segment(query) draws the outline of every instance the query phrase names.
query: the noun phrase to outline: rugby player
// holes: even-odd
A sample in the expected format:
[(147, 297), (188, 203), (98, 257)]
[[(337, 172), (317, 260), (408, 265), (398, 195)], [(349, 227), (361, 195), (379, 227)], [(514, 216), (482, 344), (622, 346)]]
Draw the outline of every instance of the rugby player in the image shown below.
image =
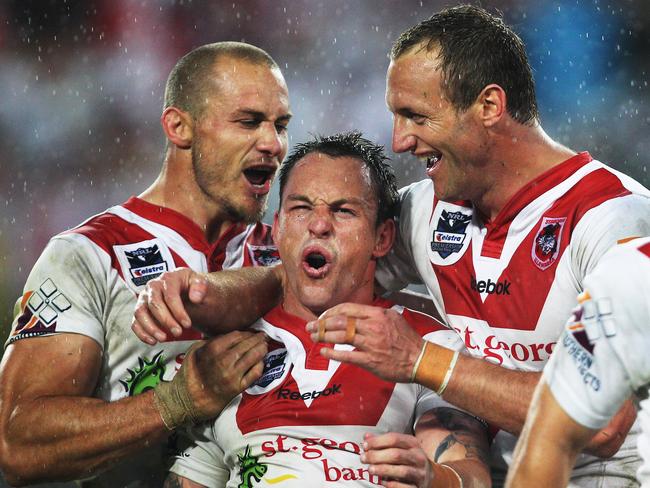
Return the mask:
[(650, 428), (648, 399), (650, 376), (650, 238), (639, 238), (610, 249), (585, 279), (585, 290), (578, 298), (578, 306), (568, 322), (536, 390), (522, 434), (517, 445), (512, 468), (508, 474), (508, 487), (526, 487), (538, 484), (541, 479), (547, 487), (564, 487), (568, 482), (571, 470), (578, 454), (596, 432), (604, 426), (628, 397), (634, 395), (641, 409), (639, 413), (642, 429), (638, 439), (638, 448), (644, 462), (637, 473), (638, 481), (644, 486), (650, 486)]
[[(273, 233), (286, 272), (286, 290), (281, 304), (253, 325), (254, 329), (265, 332), (271, 339), (262, 377), (229, 405), (214, 423), (199, 431), (197, 443), (178, 455), (166, 486), (205, 487), (244, 486), (281, 483), (286, 487), (325, 486), (401, 486), (436, 487), (491, 486), (487, 462), (488, 428), (475, 418), (450, 407), (430, 391), (417, 385), (388, 383), (355, 366), (325, 360), (319, 353), (320, 347), (305, 331), (305, 323), (330, 307), (348, 301), (377, 306), (385, 312), (403, 317), (415, 333), (427, 340), (463, 347), (453, 333), (430, 317), (393, 304), (374, 295), (374, 272), (377, 258), (386, 254), (393, 242), (394, 222), (390, 216), (398, 197), (395, 177), (380, 147), (361, 137), (358, 132), (319, 138), (297, 146), (279, 171), (281, 207), (275, 217)], [(346, 331), (349, 337), (355, 336), (355, 323), (351, 320)]]
[[(51, 239), (29, 276), (11, 332), (0, 372), (0, 466), (7, 480), (13, 485), (52, 480), (84, 479), (101, 472), (97, 479), (83, 481), (90, 486), (161, 486), (165, 475), (163, 463), (173, 429), (215, 416), (237, 394), (262, 373), (262, 359), (267, 350), (264, 335), (239, 332), (209, 341), (187, 357), (186, 351), (202, 335), (194, 330), (154, 347), (138, 342), (129, 330), (137, 297), (148, 281), (166, 271), (184, 265), (201, 272), (277, 263), (269, 226), (258, 223), (264, 211), (272, 179), (287, 151), (287, 125), (291, 116), (286, 83), (275, 61), (264, 51), (248, 44), (226, 42), (201, 46), (180, 59), (168, 78), (161, 122), (167, 141), (162, 171), (156, 181), (140, 195), (118, 205)], [(240, 314), (252, 313), (251, 321), (261, 313), (249, 305)]]
[[(357, 364), (390, 381), (419, 383), (438, 392), (449, 402), (488, 421), (494, 433), (491, 457), (495, 484), (502, 484), (536, 384), (573, 306), (574, 297), (583, 290), (583, 279), (607, 250), (620, 240), (650, 234), (650, 192), (636, 181), (598, 161), (586, 152), (577, 152), (554, 141), (540, 125), (533, 78), (523, 42), (502, 19), (478, 7), (464, 5), (446, 9), (404, 32), (394, 44), (387, 76), (386, 100), (393, 117), (393, 151), (411, 153), (424, 163), (427, 178), (402, 190), (396, 246), (379, 263), (376, 276), (380, 286), (391, 291), (412, 283), (424, 283), (445, 324), (459, 335), (470, 355), (458, 355), (446, 348), (423, 341), (402, 318), (368, 305), (341, 304), (326, 312), (321, 323), (314, 321), (306, 324), (314, 339), (323, 326), (325, 341), (354, 345), (353, 351), (323, 348), (324, 358)], [(635, 472), (640, 462), (635, 445), (635, 410), (628, 401), (601, 432), (593, 438), (577, 462), (571, 479), (578, 486), (636, 486)], [(201, 322), (215, 306), (227, 307), (215, 292), (214, 280), (183, 271), (152, 283), (152, 291), (136, 310), (134, 329), (147, 338), (160, 329), (179, 332), (191, 322), (182, 302), (165, 298), (182, 295), (204, 305), (192, 318)], [(347, 341), (344, 333), (349, 316), (357, 318), (357, 336), (377, 338), (359, 343)]]

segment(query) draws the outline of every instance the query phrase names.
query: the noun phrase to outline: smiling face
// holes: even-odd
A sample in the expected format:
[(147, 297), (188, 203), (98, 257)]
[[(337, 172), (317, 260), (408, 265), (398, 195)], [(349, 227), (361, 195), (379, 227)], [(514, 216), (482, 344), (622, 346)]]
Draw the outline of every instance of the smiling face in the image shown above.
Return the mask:
[(473, 200), (482, 194), (487, 184), (485, 168), (489, 147), (485, 132), (476, 118), (472, 107), (459, 113), (445, 97), (441, 89), (441, 73), (436, 49), (430, 52), (417, 46), (391, 62), (388, 70), (386, 98), (387, 104), (394, 117), (392, 147), (398, 153), (409, 151), (426, 164), (426, 175), (434, 181), (437, 198), (449, 201), (458, 200)]
[(287, 151), (287, 127), (290, 117), (288, 94), (286, 84), (279, 70), (260, 64), (226, 56), (218, 61), (214, 68), (212, 83), (215, 87), (206, 98), (205, 106), (194, 126), (192, 145), (192, 163), (197, 184), (204, 195), (214, 202), (225, 217), (234, 221), (254, 222), (260, 219), (263, 214), (273, 178)]
[(288, 285), (283, 305), (288, 312), (309, 319), (337, 304), (345, 302), (370, 303), (373, 296), (375, 258), (385, 255), (393, 243), (394, 225), (391, 219), (376, 226), (377, 202), (368, 171), (359, 159), (347, 156), (336, 158), (319, 153), (309, 153), (295, 165), (285, 186), (279, 212), (274, 219), (273, 235), (283, 262)]

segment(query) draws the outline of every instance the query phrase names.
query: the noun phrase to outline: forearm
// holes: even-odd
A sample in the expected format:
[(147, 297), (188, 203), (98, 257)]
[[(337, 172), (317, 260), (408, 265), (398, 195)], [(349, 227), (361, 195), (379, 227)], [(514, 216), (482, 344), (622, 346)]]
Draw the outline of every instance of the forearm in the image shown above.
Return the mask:
[(51, 397), (41, 397), (21, 404), (14, 409), (6, 425), (3, 450), (8, 454), (5, 460), (5, 475), (11, 484), (22, 484), (48, 480), (61, 480), (83, 478), (105, 469), (117, 461), (149, 444), (159, 442), (167, 436), (168, 432), (158, 412), (153, 405), (153, 392), (147, 392), (141, 395), (110, 403), (97, 399), (71, 396)]
[(444, 462), (446, 463), (443, 463), (454, 469), (461, 479), (463, 488), (489, 488), (492, 486), (489, 468), (481, 461), (474, 459), (465, 459), (461, 460)]
[(547, 439), (542, 434), (535, 442), (534, 451), (530, 450), (525, 459), (514, 460), (508, 477), (507, 488), (525, 488), (533, 486), (542, 488), (549, 487), (566, 487), (578, 452), (569, 453), (561, 449), (559, 445)]
[(506, 486), (511, 488), (532, 486), (553, 487), (563, 487), (567, 485), (577, 455), (595, 432), (579, 424), (566, 413), (555, 399), (546, 383), (542, 381), (536, 389), (525, 425), (514, 452), (513, 461), (508, 477)]
[(283, 270), (281, 265), (272, 267), (251, 267), (234, 270), (227, 270), (208, 274), (208, 289), (205, 297), (200, 304), (187, 303), (187, 310), (194, 325), (205, 332), (212, 334), (218, 334), (247, 327), (278, 304), (282, 297)]
[(527, 372), (511, 370), (491, 363), (487, 361), (464, 355), (460, 355), (448, 384), (443, 395), (446, 400), (460, 408), (464, 409), (494, 425), (515, 435), (519, 434), (523, 427), (534, 390), (541, 376), (540, 372)]

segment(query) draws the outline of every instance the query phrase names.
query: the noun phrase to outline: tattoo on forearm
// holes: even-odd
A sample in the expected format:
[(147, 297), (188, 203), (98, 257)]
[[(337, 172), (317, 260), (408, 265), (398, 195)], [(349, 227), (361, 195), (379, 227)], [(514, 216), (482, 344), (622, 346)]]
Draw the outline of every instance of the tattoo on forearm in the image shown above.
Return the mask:
[(173, 473), (170, 473), (167, 477), (164, 483), (163, 488), (183, 488), (182, 479), (177, 475)]
[(482, 462), (487, 464), (489, 460), (487, 434), (486, 428), (476, 419), (457, 410), (448, 408), (441, 408), (436, 410), (436, 420), (440, 426), (450, 431), (436, 449), (434, 456), (434, 462), (439, 462), (442, 455), (453, 447), (457, 445), (463, 448), (467, 459), (473, 458), (478, 459)]

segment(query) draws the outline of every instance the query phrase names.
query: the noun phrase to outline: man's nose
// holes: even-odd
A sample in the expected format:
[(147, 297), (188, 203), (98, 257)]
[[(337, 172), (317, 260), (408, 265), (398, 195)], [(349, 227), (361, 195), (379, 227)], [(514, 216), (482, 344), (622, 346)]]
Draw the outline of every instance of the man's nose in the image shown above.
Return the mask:
[(401, 153), (415, 150), (417, 142), (416, 138), (409, 130), (409, 125), (408, 120), (400, 116), (395, 116), (393, 122), (392, 145), (392, 150), (396, 153)]

